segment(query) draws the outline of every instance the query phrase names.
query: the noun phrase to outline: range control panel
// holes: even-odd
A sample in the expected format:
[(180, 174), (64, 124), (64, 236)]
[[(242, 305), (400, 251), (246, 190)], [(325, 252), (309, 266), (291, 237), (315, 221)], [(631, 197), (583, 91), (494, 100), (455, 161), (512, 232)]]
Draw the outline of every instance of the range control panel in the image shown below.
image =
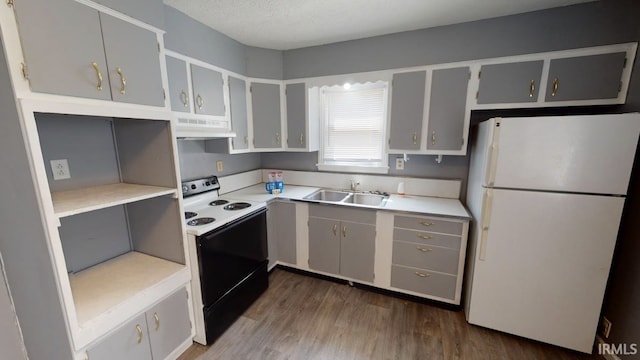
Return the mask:
[(211, 176), (209, 177), (182, 182), (182, 193), (183, 197), (187, 197), (193, 195), (201, 193), (220, 189), (220, 185), (218, 181), (217, 176)]

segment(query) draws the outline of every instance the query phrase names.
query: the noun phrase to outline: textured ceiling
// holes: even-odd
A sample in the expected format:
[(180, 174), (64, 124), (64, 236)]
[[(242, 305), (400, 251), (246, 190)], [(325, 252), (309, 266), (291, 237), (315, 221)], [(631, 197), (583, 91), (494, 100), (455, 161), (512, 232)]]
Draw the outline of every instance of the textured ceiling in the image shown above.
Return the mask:
[(164, 0), (165, 3), (218, 31), (246, 45), (281, 50), (291, 49), (419, 29), (508, 15), (585, 2), (594, 0)]

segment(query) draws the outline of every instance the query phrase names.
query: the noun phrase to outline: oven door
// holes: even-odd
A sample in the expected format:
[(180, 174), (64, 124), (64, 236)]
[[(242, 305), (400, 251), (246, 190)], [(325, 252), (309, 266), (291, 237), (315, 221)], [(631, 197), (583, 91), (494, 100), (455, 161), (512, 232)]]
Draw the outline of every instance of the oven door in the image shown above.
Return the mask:
[(240, 283), (263, 263), (268, 258), (267, 248), (266, 209), (262, 209), (205, 234), (197, 238), (200, 274), (203, 302), (205, 308), (211, 305)]

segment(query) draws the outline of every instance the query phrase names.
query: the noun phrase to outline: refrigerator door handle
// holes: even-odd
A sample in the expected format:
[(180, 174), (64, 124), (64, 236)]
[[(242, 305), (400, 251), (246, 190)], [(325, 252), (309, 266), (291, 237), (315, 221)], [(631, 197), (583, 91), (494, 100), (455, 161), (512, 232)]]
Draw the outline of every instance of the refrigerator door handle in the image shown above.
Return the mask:
[(493, 190), (487, 189), (483, 195), (483, 202), (481, 224), (481, 233), (479, 247), (479, 253), (478, 260), (484, 261), (486, 257), (487, 240), (490, 222), (493, 194)]
[(496, 119), (495, 124), (493, 127), (493, 133), (491, 137), (491, 142), (489, 146), (488, 145), (486, 176), (486, 181), (487, 185), (491, 187), (494, 186), (497, 167), (497, 162), (499, 149), (499, 145), (500, 123), (501, 125), (500, 119)]

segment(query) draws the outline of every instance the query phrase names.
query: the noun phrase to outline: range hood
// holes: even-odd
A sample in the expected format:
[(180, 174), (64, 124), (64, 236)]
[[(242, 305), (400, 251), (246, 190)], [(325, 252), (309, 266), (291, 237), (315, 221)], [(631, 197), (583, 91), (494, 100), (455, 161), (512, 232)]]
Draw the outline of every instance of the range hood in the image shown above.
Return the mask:
[(227, 129), (219, 129), (188, 127), (184, 127), (176, 126), (175, 130), (175, 134), (177, 139), (188, 140), (202, 140), (220, 138), (232, 138), (236, 137), (236, 133)]
[(236, 133), (231, 128), (229, 120), (225, 117), (207, 117), (190, 114), (186, 116), (183, 114), (174, 117), (175, 131), (176, 138), (181, 139), (202, 139), (225, 138), (231, 138), (236, 137)]

